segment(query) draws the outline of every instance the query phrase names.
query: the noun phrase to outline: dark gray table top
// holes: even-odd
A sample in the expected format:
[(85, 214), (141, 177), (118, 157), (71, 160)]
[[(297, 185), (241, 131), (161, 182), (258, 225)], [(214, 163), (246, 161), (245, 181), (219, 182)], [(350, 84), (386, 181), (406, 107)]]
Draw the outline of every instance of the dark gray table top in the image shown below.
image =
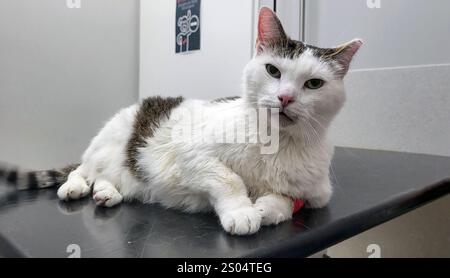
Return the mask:
[(265, 227), (256, 235), (245, 237), (228, 236), (221, 228), (216, 217), (209, 214), (187, 214), (172, 210), (166, 210), (157, 205), (144, 205), (137, 203), (123, 204), (115, 208), (97, 208), (90, 198), (67, 203), (58, 201), (54, 190), (46, 190), (18, 192), (1, 192), (0, 197), (0, 256), (61, 257), (67, 257), (66, 247), (72, 244), (80, 245), (81, 257), (267, 257), (307, 256), (389, 220), (440, 197), (450, 192), (450, 158), (425, 155), (343, 148), (337, 148), (333, 166), (333, 174), (335, 193), (328, 207), (317, 210), (302, 210), (290, 221), (274, 227)]

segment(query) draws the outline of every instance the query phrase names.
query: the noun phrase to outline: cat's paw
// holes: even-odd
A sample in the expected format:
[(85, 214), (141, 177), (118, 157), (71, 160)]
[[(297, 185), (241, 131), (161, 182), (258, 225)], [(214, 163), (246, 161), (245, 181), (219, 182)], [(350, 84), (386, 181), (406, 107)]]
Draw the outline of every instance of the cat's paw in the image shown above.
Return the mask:
[(261, 197), (256, 200), (254, 206), (258, 211), (261, 215), (262, 219), (261, 224), (265, 226), (270, 225), (276, 225), (292, 218), (292, 213), (293, 213), (291, 204), (288, 204), (280, 202), (276, 202), (268, 196), (264, 196), (266, 197)]
[(220, 217), (221, 223), (226, 232), (235, 235), (247, 235), (256, 233), (259, 229), (261, 224), (261, 216), (259, 212), (255, 208), (251, 207), (245, 207), (226, 212)]
[(86, 180), (80, 177), (75, 177), (77, 178), (71, 178), (67, 180), (67, 182), (60, 186), (57, 192), (57, 195), (59, 199), (64, 200), (70, 200), (79, 199), (88, 195), (90, 191), (90, 187), (87, 184)]
[(122, 202), (123, 198), (121, 194), (113, 187), (106, 187), (99, 190), (94, 190), (93, 194), (93, 198), (97, 206), (98, 205), (99, 206), (112, 207)]

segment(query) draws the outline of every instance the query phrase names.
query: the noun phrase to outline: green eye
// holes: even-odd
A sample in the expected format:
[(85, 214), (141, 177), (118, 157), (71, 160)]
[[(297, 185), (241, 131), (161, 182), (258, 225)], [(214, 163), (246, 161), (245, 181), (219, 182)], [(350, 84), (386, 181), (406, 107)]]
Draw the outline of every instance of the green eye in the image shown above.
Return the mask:
[(315, 90), (321, 88), (325, 83), (326, 82), (320, 79), (312, 79), (307, 81), (306, 82), (304, 86), (309, 89)]
[(266, 69), (269, 74), (270, 75), (274, 78), (278, 79), (281, 78), (281, 74), (280, 70), (271, 64), (266, 64)]

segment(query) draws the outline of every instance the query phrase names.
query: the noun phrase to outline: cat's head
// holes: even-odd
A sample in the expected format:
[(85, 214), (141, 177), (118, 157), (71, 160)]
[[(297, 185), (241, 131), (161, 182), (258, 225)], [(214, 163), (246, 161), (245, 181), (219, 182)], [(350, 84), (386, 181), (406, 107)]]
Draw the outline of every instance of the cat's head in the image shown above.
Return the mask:
[(280, 108), (279, 121), (281, 128), (295, 132), (301, 127), (309, 124), (327, 126), (338, 112), (345, 101), (345, 94), (343, 79), (348, 72), (351, 60), (362, 44), (362, 40), (356, 39), (335, 48), (321, 48), (309, 45), (290, 39), (286, 34), (276, 14), (268, 8), (262, 8), (259, 15), (258, 32), (255, 55), (247, 65), (244, 71), (244, 98), (251, 106), (261, 108)]

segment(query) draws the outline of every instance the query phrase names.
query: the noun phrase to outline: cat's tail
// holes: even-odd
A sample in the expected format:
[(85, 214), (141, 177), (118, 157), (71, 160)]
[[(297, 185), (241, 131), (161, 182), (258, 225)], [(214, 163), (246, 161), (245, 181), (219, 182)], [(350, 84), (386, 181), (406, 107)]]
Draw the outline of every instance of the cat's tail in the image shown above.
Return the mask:
[(54, 187), (58, 187), (63, 184), (66, 180), (71, 171), (75, 170), (80, 164), (76, 164), (70, 165), (60, 169), (45, 170), (35, 171), (30, 171), (11, 165), (7, 163), (0, 162), (0, 183), (6, 183), (6, 184), (14, 187), (19, 190), (25, 190), (45, 188)]

